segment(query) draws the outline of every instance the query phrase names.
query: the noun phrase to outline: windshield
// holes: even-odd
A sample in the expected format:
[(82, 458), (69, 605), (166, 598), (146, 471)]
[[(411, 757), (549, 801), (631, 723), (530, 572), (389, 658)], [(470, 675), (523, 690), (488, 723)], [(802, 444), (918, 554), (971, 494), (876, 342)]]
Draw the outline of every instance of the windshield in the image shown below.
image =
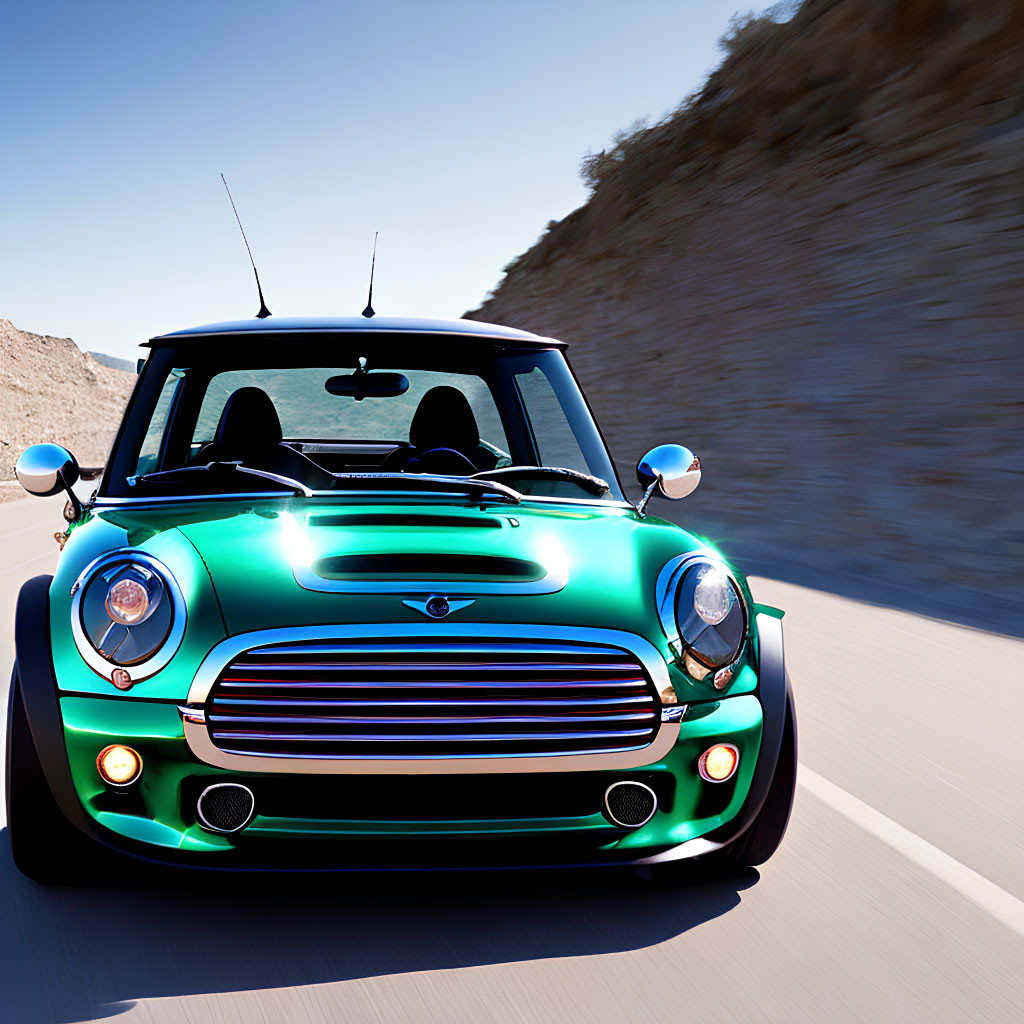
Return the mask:
[(552, 498), (623, 500), (608, 454), (564, 358), (558, 350), (508, 352), (495, 346), (458, 344), (429, 336), (398, 341), (369, 337), (363, 342), (338, 337), (333, 344), (278, 340), (271, 352), (265, 343), (229, 356), (218, 342), (205, 353), (195, 341), (181, 348), (157, 348), (145, 367), (101, 488), (102, 496), (129, 497), (286, 492), (313, 493), (421, 489), (429, 477), (492, 481), (521, 494)]

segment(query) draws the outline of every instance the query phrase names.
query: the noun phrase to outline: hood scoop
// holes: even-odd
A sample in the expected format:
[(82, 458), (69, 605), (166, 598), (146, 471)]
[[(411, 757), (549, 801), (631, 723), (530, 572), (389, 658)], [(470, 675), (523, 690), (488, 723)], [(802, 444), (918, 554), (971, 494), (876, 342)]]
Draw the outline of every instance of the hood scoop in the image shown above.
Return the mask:
[(534, 561), (512, 557), (474, 554), (459, 554), (411, 552), (407, 553), (356, 554), (325, 557), (313, 562), (313, 572), (325, 580), (340, 581), (405, 581), (417, 583), (429, 582), (441, 585), (486, 582), (512, 584), (537, 582), (548, 576), (545, 567)]

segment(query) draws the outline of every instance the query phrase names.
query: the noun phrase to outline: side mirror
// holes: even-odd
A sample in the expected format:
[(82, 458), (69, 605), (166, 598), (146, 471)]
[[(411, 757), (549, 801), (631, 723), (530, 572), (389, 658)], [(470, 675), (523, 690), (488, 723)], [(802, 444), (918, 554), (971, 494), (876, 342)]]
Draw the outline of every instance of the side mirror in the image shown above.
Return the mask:
[(651, 497), (657, 491), (664, 497), (671, 499), (681, 499), (693, 492), (701, 480), (701, 461), (687, 448), (680, 445), (666, 444), (654, 448), (638, 462), (636, 469), (638, 481), (645, 490), (643, 496), (637, 506), (638, 513), (642, 516)]
[(24, 489), (30, 494), (42, 497), (52, 496), (63, 490), (71, 494), (71, 489), (80, 477), (80, 469), (74, 456), (62, 446), (52, 443), (44, 443), (31, 446), (22, 453), (15, 466), (15, 474)]

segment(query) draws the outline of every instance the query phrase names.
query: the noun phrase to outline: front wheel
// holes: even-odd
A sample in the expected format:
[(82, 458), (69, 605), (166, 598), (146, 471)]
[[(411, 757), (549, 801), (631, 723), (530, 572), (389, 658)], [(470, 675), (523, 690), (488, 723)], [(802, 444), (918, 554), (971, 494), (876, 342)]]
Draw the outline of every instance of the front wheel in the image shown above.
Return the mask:
[(728, 845), (702, 859), (704, 863), (727, 870), (743, 867), (754, 867), (767, 861), (775, 852), (783, 839), (789, 820), (795, 793), (797, 762), (797, 735), (794, 705), (791, 693), (787, 698), (783, 738), (773, 778), (763, 805), (756, 818), (741, 836)]
[(55, 884), (73, 882), (82, 876), (92, 853), (87, 840), (67, 820), (59, 808), (47, 784), (31, 733), (22, 695), (17, 666), (15, 666), (9, 693), (5, 774), (7, 828), (14, 864), (23, 875), (41, 884)]

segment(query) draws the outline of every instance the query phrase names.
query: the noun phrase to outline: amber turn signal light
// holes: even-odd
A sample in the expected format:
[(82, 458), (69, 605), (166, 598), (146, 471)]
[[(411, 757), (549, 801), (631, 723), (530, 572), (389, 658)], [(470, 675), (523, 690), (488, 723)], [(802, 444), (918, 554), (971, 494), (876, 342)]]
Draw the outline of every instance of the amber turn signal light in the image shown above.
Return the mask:
[(111, 785), (118, 786), (127, 786), (134, 782), (142, 772), (142, 763), (140, 755), (131, 748), (120, 744), (112, 744), (102, 749), (97, 758), (97, 768), (102, 778)]
[(723, 782), (732, 777), (738, 765), (739, 755), (738, 749), (730, 744), (716, 744), (702, 754), (698, 763), (698, 770), (701, 778), (709, 782)]

